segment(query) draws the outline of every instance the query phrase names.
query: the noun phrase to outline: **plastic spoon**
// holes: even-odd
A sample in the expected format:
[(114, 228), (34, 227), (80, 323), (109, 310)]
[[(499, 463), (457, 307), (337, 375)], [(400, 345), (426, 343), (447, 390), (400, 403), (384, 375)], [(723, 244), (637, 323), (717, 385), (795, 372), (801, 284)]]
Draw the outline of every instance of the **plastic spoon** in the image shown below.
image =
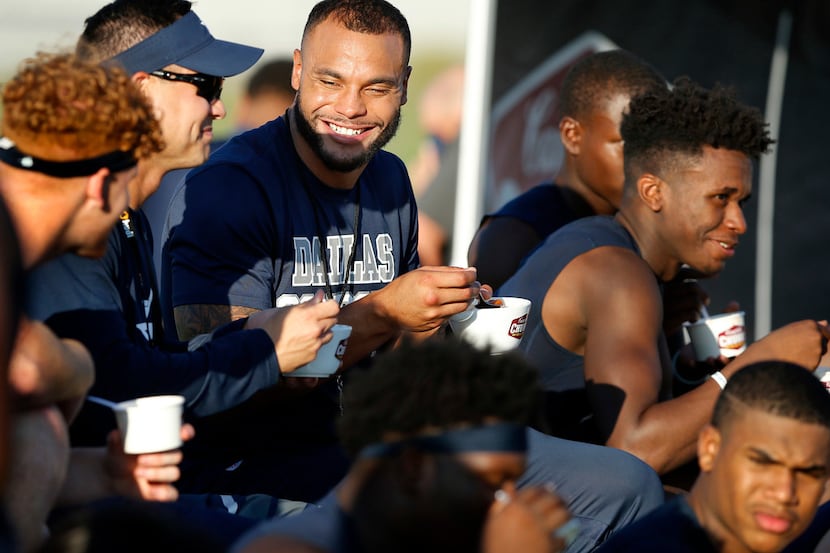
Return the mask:
[(493, 308), (499, 308), (504, 306), (503, 300), (497, 299), (485, 299), (480, 293), (477, 299), (476, 297), (475, 307), (480, 309)]
[(122, 410), (123, 408), (117, 403), (97, 396), (87, 395), (86, 400), (109, 408), (113, 410)]

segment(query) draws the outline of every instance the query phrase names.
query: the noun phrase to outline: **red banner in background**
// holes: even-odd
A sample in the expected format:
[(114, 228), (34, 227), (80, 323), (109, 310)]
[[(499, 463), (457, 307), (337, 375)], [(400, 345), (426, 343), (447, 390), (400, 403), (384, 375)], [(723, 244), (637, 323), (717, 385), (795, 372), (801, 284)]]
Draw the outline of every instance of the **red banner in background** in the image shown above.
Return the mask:
[(613, 42), (599, 32), (589, 31), (562, 47), (505, 93), (493, 107), (490, 147), (490, 158), (491, 162), (485, 199), (485, 212), (493, 211), (520, 193), (539, 183), (552, 180), (563, 159), (563, 151), (558, 128), (558, 109), (559, 93), (563, 79), (572, 65), (582, 58), (595, 52), (617, 48)]

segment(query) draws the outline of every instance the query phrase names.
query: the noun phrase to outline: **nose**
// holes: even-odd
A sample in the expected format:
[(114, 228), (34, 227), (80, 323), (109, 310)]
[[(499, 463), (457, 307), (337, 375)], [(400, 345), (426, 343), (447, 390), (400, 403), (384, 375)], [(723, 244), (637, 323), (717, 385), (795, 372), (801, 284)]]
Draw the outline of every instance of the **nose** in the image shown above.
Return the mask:
[(344, 88), (338, 96), (335, 108), (337, 112), (350, 119), (361, 116), (366, 114), (366, 105), (362, 96), (360, 89), (351, 87)]
[(790, 505), (795, 502), (797, 497), (796, 486), (796, 475), (791, 471), (782, 467), (775, 475), (770, 475), (768, 481), (768, 494), (777, 501), (782, 504)]
[(732, 231), (740, 235), (744, 234), (747, 229), (747, 225), (742, 208), (739, 203), (733, 202), (728, 205), (725, 221), (728, 228)]
[(210, 117), (215, 120), (219, 120), (224, 119), (227, 113), (225, 105), (221, 99), (218, 99), (210, 104)]

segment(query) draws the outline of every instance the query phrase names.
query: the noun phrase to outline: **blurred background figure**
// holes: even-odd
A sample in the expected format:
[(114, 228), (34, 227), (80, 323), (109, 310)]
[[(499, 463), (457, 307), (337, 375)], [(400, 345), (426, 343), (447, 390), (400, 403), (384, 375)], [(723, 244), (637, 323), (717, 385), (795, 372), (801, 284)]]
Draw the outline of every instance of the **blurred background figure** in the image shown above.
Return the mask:
[(248, 82), (243, 96), (239, 99), (232, 115), (235, 121), (235, 133), (258, 127), (282, 114), (294, 101), (295, 92), (291, 85), (291, 74), (294, 61), (290, 58), (278, 58), (266, 62), (262, 62), (254, 68), (254, 72)]
[(464, 79), (464, 68), (460, 65), (454, 65), (438, 74), (425, 89), (419, 108), (419, 121), (427, 136), (420, 148), (416, 160), (408, 167), (419, 210), (419, 242), (418, 247), (421, 266), (447, 265), (452, 236), (459, 152), (459, 137), (461, 122)]

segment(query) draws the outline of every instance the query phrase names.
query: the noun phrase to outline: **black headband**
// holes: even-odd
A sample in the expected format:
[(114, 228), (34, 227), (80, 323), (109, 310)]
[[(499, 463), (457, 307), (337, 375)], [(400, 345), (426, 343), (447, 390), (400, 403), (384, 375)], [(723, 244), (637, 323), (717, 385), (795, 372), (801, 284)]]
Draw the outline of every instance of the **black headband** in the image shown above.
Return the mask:
[(12, 166), (22, 169), (36, 172), (59, 178), (69, 178), (92, 175), (102, 168), (108, 168), (113, 173), (119, 172), (134, 167), (137, 163), (133, 153), (117, 150), (92, 158), (64, 161), (52, 161), (39, 158), (20, 151), (12, 141), (5, 137), (0, 137), (0, 161)]
[(394, 442), (381, 442), (368, 445), (361, 452), (361, 457), (387, 457), (395, 455), (402, 449), (406, 447), (412, 447), (429, 453), (445, 453), (452, 454), (474, 452), (496, 452), (523, 453), (527, 450), (526, 430), (524, 426), (512, 423), (499, 423), (455, 430), (449, 430), (439, 434), (431, 435), (421, 435)]

